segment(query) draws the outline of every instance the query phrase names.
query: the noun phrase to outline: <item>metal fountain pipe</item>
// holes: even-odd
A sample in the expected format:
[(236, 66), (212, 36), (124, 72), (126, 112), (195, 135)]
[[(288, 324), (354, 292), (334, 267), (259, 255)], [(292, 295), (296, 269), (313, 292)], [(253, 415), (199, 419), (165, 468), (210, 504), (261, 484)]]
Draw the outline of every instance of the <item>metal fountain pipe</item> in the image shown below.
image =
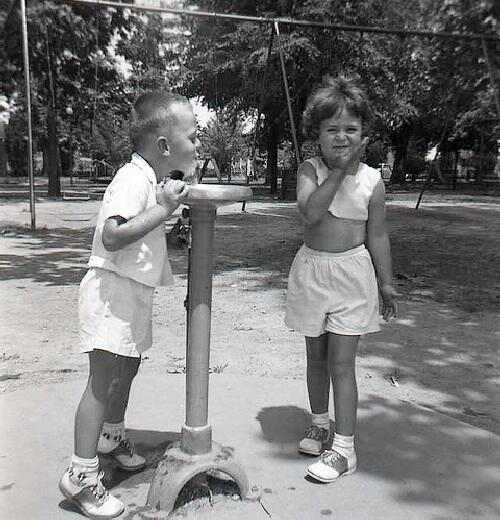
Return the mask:
[(186, 353), (186, 421), (183, 427), (181, 448), (188, 453), (208, 453), (211, 448), (211, 428), (208, 424), (208, 402), (211, 314), (212, 288), (213, 242), (216, 212), (216, 207), (208, 205), (192, 206), (190, 212), (192, 238), (190, 256), (190, 274), (188, 294), (188, 323)]
[(186, 420), (182, 428), (181, 449), (184, 453), (196, 455), (209, 453), (212, 448), (212, 429), (208, 422), (209, 368), (210, 354), (212, 285), (212, 277), (214, 250), (214, 232), (217, 207), (231, 202), (248, 200), (252, 193), (249, 186), (198, 184), (195, 178), (185, 203), (190, 206), (191, 236), (191, 246), (189, 252), (188, 292), (187, 303), (186, 373)]

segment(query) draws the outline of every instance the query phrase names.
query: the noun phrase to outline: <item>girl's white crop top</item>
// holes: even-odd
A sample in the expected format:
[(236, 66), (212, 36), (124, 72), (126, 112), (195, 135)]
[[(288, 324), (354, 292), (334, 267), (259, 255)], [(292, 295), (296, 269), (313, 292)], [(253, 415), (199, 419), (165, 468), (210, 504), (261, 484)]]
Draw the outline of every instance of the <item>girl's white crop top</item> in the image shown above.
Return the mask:
[[(369, 202), (375, 187), (382, 178), (379, 171), (363, 163), (360, 163), (356, 175), (346, 175), (339, 187), (329, 207), (330, 213), (337, 217), (364, 221), (368, 220), (368, 208)], [(320, 157), (314, 157), (305, 161), (311, 164), (315, 170), (319, 186), (325, 181), (328, 176), (328, 168)]]

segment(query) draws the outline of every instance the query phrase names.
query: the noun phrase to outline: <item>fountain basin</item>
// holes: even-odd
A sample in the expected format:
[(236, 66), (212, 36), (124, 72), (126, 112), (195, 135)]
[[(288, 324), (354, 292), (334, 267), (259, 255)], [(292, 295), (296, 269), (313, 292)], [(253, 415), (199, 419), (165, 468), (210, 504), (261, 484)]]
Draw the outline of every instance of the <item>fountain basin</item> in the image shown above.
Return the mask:
[(216, 208), (220, 206), (234, 203), (247, 201), (252, 198), (252, 188), (242, 185), (214, 184), (206, 184), (200, 183), (191, 185), (189, 189), (189, 193), (183, 204), (193, 207), (203, 207)]

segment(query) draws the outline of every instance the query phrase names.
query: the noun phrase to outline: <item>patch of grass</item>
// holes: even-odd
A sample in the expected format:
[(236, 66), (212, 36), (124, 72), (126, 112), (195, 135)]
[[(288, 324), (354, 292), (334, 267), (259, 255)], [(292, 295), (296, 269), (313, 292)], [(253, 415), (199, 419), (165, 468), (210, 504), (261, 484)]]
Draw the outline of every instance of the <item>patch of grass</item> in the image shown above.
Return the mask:
[(230, 365), (228, 364), (230, 363), (227, 362), (211, 367), (210, 366), (209, 373), (213, 373), (220, 374)]

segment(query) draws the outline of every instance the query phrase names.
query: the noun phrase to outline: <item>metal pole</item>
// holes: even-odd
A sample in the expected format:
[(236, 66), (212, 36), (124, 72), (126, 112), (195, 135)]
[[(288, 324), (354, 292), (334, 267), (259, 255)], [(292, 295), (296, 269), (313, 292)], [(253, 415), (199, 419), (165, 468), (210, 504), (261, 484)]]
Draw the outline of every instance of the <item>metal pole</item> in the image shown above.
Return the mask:
[(275, 21), (274, 25), (277, 37), (279, 54), (282, 74), (288, 109), (291, 128), (295, 151), (296, 156), (297, 164), (299, 164), (301, 160), (300, 156), (300, 152), (298, 144), (295, 125), (294, 118), (290, 96), (289, 92), (289, 88), (287, 78), (283, 51), (281, 37), (280, 39), (279, 25), (277, 21)]
[(186, 351), (186, 421), (182, 431), (181, 446), (184, 452), (194, 454), (208, 453), (211, 449), (211, 427), (208, 423), (208, 399), (211, 317), (212, 285), (213, 247), (216, 212), (215, 207), (195, 207), (190, 207), (190, 214), (192, 241), (190, 252), (190, 259), (188, 288), (189, 292), (188, 305), (188, 327)]
[[(256, 165), (255, 155), (256, 153), (257, 136), (261, 118), (263, 105), (263, 101), (265, 96), (265, 86), (269, 71), (269, 65), (271, 61), (272, 52), (274, 37), (274, 28), (271, 28), (270, 37), (267, 54), (266, 63), (263, 75), (263, 80), (260, 86), (260, 92), (258, 108), (258, 116), (256, 121), (251, 150), (252, 166), (255, 175)], [(247, 171), (246, 182), (248, 185), (250, 181), (249, 175), (249, 171)], [(243, 201), (242, 206), (242, 211), (246, 210), (246, 201)]]
[(27, 110), (28, 132), (28, 166), (30, 189), (30, 202), (31, 224), (31, 229), (33, 232), (36, 228), (35, 209), (34, 172), (33, 169), (33, 153), (32, 130), (31, 107), (31, 96), (30, 75), (28, 37), (25, 0), (20, 0), (21, 12), (23, 47), (24, 69), (26, 88), (26, 102)]
[(70, 3), (77, 3), (91, 5), (99, 5), (103, 7), (125, 8), (148, 12), (166, 13), (196, 17), (206, 17), (233, 20), (237, 20), (256, 23), (273, 23), (278, 22), (284, 24), (312, 27), (327, 28), (339, 31), (354, 32), (358, 32), (401, 35), (458, 39), (469, 40), (479, 40), (483, 38), (492, 41), (500, 41), (500, 37), (493, 35), (487, 35), (475, 33), (453, 33), (415, 30), (397, 29), (389, 29), (378, 27), (363, 26), (335, 24), (287, 18), (280, 18), (252, 16), (224, 13), (197, 11), (169, 8), (164, 8), (100, 0), (64, 0)]
[(260, 123), (260, 119), (262, 114), (262, 110), (263, 102), (265, 94), (265, 85), (268, 75), (269, 70), (269, 66), (271, 59), (272, 51), (274, 36), (274, 30), (272, 30), (270, 34), (265, 69), (264, 71), (262, 85), (260, 85), (260, 92), (258, 110), (258, 115), (255, 128), (252, 145), (252, 160), (255, 155), (258, 129)]

